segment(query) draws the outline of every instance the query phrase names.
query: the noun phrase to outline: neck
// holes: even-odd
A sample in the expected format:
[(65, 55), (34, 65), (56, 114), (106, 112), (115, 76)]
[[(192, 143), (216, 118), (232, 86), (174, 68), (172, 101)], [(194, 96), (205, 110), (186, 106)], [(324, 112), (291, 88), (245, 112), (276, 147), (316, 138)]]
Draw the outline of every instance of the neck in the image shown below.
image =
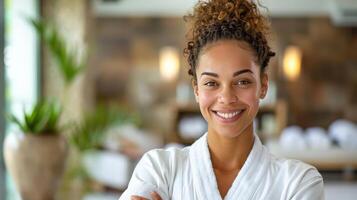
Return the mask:
[(212, 165), (214, 169), (222, 171), (227, 171), (240, 170), (244, 164), (253, 146), (254, 142), (254, 136), (252, 127), (248, 127), (246, 130), (236, 137), (232, 138), (228, 138), (221, 135), (212, 131), (208, 131), (208, 144), (212, 162)]

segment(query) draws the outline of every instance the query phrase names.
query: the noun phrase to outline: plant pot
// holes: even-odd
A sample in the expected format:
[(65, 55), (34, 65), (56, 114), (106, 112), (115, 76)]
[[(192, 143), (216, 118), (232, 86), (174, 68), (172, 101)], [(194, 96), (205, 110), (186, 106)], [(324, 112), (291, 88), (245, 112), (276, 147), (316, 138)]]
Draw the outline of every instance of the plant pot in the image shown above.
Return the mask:
[(55, 199), (55, 195), (59, 185), (64, 169), (68, 150), (68, 146), (63, 136), (59, 135), (34, 135), (19, 133), (11, 133), (5, 138), (4, 147), (4, 157), (6, 166), (23, 200), (51, 200)]

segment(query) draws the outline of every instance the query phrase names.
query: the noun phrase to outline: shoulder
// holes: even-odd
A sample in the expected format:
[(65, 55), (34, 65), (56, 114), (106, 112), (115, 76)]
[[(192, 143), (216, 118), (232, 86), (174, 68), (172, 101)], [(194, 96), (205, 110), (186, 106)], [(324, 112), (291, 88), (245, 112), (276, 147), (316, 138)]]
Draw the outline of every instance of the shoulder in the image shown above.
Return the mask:
[(154, 149), (147, 152), (143, 155), (143, 159), (145, 157), (155, 159), (168, 159), (178, 157), (184, 157), (188, 156), (190, 149), (190, 145), (189, 147), (179, 148), (175, 147), (171, 147), (166, 149)]
[(277, 158), (274, 156), (272, 156), (271, 163), (271, 169), (275, 177), (278, 177), (280, 183), (284, 185), (286, 191), (289, 195), (289, 199), (323, 199), (324, 194), (323, 185), (323, 179), (321, 175), (315, 167), (301, 161), (292, 159)]
[(158, 149), (154, 149), (149, 151), (144, 154), (136, 166), (134, 171), (134, 175), (140, 175), (149, 179), (147, 176), (150, 174), (154, 177), (161, 177), (164, 179), (166, 179), (165, 182), (171, 177), (187, 163), (190, 148), (187, 147), (182, 149), (178, 148)]
[(176, 173), (186, 158), (188, 154), (189, 148), (185, 148), (181, 149), (177, 148), (171, 148), (167, 149), (157, 149), (151, 150), (145, 153), (140, 160), (136, 166), (134, 170), (127, 189), (122, 195), (121, 199), (130, 199), (130, 195), (137, 195), (145, 197), (149, 199), (152, 191), (158, 192), (160, 196), (164, 199), (169, 199), (170, 188), (172, 184), (171, 183)]
[(299, 160), (280, 158), (278, 158), (274, 156), (272, 156), (271, 162), (274, 169), (279, 171), (281, 173), (283, 172), (285, 175), (290, 177), (294, 179), (303, 178), (303, 179), (316, 178), (322, 178), (321, 174), (318, 171), (314, 166), (310, 165)]
[(186, 160), (189, 154), (190, 148), (191, 147), (179, 148), (175, 148), (171, 147), (173, 148), (163, 149), (154, 149), (147, 152), (142, 157), (140, 162), (144, 162), (147, 164), (152, 163), (150, 164), (156, 165), (154, 164), (164, 165), (168, 165), (175, 164), (179, 161)]

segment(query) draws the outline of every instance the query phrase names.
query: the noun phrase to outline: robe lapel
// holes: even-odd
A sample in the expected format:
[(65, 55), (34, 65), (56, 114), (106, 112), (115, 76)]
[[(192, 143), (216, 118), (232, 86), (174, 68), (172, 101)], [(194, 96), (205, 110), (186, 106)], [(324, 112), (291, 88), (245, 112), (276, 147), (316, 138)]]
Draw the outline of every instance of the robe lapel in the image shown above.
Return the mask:
[(216, 179), (211, 162), (207, 141), (207, 133), (204, 135), (192, 145), (190, 152), (190, 163), (192, 167), (193, 179), (193, 185), (195, 192), (199, 198), (197, 199), (214, 200), (221, 200), (221, 198), (217, 185)]
[(255, 135), (254, 145), (247, 159), (239, 173), (233, 183), (226, 196), (223, 200), (234, 200), (241, 199), (247, 200), (252, 199), (255, 193), (258, 189), (260, 185), (266, 177), (267, 169), (268, 171), (269, 157), (268, 152), (261, 143), (260, 139)]
[[(235, 179), (224, 200), (246, 200), (251, 199), (256, 191), (257, 191), (260, 184), (265, 177), (268, 168), (269, 158), (267, 150), (264, 147), (257, 136), (255, 136), (254, 145), (244, 165)], [(193, 184), (194, 190), (199, 198), (197, 199), (216, 200), (220, 200), (222, 199), (219, 192), (215, 175), (213, 169), (208, 148), (207, 137), (207, 133), (203, 136), (192, 145), (190, 152), (190, 162), (193, 175)]]

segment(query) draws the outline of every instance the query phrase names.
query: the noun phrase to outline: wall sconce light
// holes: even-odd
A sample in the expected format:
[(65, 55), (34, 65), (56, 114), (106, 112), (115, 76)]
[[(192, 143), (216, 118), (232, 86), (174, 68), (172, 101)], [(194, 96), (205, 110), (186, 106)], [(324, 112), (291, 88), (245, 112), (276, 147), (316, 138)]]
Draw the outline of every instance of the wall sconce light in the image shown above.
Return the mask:
[(285, 77), (287, 77), (287, 79), (292, 81), (296, 80), (299, 76), (301, 71), (301, 66), (302, 54), (301, 49), (295, 46), (290, 46), (285, 49), (283, 61), (283, 69)]
[(166, 81), (172, 81), (176, 79), (179, 71), (179, 54), (177, 49), (173, 47), (163, 47), (160, 51), (159, 57), (160, 67), (160, 73), (162, 78)]

